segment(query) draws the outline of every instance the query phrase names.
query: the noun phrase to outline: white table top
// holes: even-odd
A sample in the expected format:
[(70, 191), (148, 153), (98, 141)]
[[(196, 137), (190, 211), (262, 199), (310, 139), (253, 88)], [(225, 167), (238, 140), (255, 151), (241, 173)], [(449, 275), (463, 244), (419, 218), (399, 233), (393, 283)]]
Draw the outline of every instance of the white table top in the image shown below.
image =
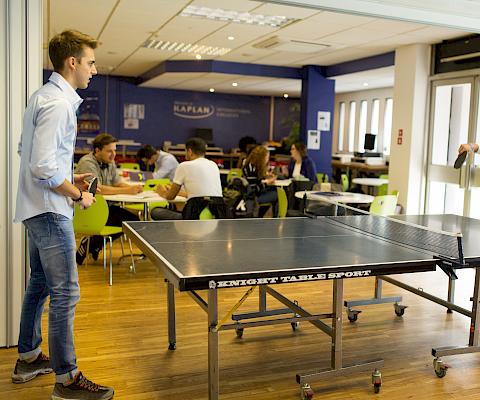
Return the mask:
[(352, 178), (352, 183), (360, 185), (369, 186), (375, 186), (377, 187), (389, 183), (389, 179), (371, 178), (354, 178), (353, 180)]
[(182, 196), (178, 196), (173, 200), (167, 200), (159, 195), (153, 191), (146, 191), (141, 193), (133, 195), (134, 194), (124, 194), (104, 195), (105, 200), (110, 201), (122, 202), (139, 203), (147, 203), (156, 202), (167, 201), (171, 203), (184, 203), (188, 199)]
[(284, 187), (289, 186), (292, 182), (292, 180), (290, 179), (276, 179), (273, 185), (276, 186), (280, 186)]
[(369, 204), (374, 200), (374, 196), (372, 196), (360, 193), (346, 192), (329, 192), (307, 191), (299, 191), (295, 193), (295, 197), (299, 198), (303, 198), (305, 193), (308, 200), (314, 200), (338, 203), (353, 204), (353, 203), (360, 204)]

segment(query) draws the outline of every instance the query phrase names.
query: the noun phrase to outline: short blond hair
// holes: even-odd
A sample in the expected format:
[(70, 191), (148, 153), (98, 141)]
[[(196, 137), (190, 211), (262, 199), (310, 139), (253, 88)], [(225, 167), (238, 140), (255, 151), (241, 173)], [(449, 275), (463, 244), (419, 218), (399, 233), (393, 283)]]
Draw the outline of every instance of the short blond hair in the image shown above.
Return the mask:
[(92, 37), (88, 35), (75, 30), (66, 30), (61, 33), (54, 36), (49, 43), (49, 57), (53, 65), (55, 71), (59, 72), (63, 69), (65, 60), (70, 57), (81, 58), (84, 48), (87, 47), (94, 49), (98, 46), (98, 41)]

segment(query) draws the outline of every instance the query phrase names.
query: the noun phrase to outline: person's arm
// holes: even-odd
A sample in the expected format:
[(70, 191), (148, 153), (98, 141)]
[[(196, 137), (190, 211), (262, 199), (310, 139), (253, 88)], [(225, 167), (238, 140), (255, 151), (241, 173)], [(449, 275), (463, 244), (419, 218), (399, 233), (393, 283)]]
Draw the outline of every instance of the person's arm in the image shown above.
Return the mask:
[(479, 148), (479, 145), (474, 143), (469, 143), (465, 144), (461, 144), (458, 150), (458, 152), (459, 154), (464, 152), (473, 151), (474, 153), (478, 152)]
[(87, 191), (83, 191), (67, 180), (63, 180), (65, 181), (59, 186), (53, 189), (56, 192), (66, 197), (70, 197), (73, 201), (78, 202), (83, 208), (87, 208), (91, 206), (95, 201), (94, 195)]
[(137, 185), (129, 185), (124, 183), (120, 183), (120, 184), (116, 186), (112, 186), (99, 184), (98, 186), (102, 194), (102, 195), (123, 194), (137, 194), (142, 192), (143, 190), (143, 186), (139, 184)]
[(312, 159), (308, 157), (304, 159), (305, 165), (305, 174), (304, 176), (310, 180), (310, 181), (315, 183), (317, 182), (316, 169), (315, 165)]
[(172, 185), (158, 185), (156, 189), (156, 192), (162, 197), (168, 200), (174, 200), (179, 193), (182, 186), (175, 183), (170, 184)]

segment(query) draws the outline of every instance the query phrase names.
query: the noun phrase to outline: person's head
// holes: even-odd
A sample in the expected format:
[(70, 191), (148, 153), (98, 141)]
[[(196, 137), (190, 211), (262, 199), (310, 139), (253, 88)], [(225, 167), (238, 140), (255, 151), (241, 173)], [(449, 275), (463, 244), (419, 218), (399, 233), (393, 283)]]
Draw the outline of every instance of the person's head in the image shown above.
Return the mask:
[(117, 139), (111, 135), (107, 133), (103, 133), (96, 136), (92, 143), (94, 156), (99, 162), (104, 163), (113, 163), (116, 155), (116, 145)]
[(159, 157), (158, 152), (152, 145), (145, 145), (137, 151), (137, 160), (141, 160), (142, 161), (148, 166), (155, 164), (158, 158)]
[(256, 145), (256, 139), (250, 136), (244, 136), (239, 140), (239, 144), (238, 144), (240, 151), (240, 152), (247, 153), (248, 148)]
[(246, 159), (246, 163), (253, 165), (258, 172), (258, 178), (264, 178), (267, 172), (269, 159), (270, 154), (267, 148), (263, 145), (259, 145), (252, 149), (250, 153)]
[(291, 145), (291, 147), (290, 152), (293, 158), (297, 161), (301, 161), (303, 157), (307, 156), (307, 150), (305, 144), (301, 142), (297, 142)]
[(49, 56), (55, 71), (62, 75), (72, 86), (75, 89), (79, 88), (84, 89), (88, 87), (89, 82), (93, 75), (97, 74), (95, 63), (94, 49), (98, 46), (98, 41), (92, 37), (75, 30), (67, 30), (54, 36), (49, 43)]
[(185, 144), (186, 152), (186, 159), (188, 160), (192, 160), (200, 157), (204, 157), (206, 152), (206, 147), (207, 147), (206, 143), (203, 139), (194, 137), (187, 140)]

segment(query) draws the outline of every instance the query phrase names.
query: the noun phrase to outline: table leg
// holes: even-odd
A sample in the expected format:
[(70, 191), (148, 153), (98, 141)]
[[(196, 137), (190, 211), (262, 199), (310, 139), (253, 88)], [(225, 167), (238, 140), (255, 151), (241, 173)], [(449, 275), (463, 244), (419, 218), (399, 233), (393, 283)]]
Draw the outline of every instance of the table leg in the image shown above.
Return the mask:
[(217, 289), (211, 288), (208, 292), (208, 372), (209, 394), (209, 400), (218, 400), (219, 394), (219, 341), (218, 332), (216, 328), (218, 321), (218, 306)]
[(176, 350), (176, 326), (175, 303), (175, 295), (174, 288), (173, 284), (167, 281), (167, 297), (168, 319), (168, 328), (169, 346), (169, 350)]

